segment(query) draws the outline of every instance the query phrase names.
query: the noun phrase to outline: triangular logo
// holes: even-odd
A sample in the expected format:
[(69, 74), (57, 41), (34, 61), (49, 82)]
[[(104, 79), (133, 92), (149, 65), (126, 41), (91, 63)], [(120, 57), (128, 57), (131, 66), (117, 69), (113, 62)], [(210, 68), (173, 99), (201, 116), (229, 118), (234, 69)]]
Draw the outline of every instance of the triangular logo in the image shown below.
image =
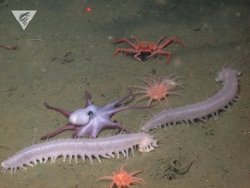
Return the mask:
[(35, 10), (12, 10), (12, 12), (16, 19), (19, 23), (23, 29), (24, 30), (25, 30), (29, 23), (33, 18), (37, 11)]

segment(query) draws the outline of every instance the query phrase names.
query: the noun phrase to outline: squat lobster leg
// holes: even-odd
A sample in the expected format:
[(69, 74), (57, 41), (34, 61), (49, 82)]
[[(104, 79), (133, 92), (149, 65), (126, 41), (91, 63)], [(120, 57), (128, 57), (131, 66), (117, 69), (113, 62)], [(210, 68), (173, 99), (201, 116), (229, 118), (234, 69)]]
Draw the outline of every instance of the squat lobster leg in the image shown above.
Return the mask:
[[(177, 44), (181, 45), (183, 48), (185, 45), (178, 37), (174, 36), (166, 40), (163, 44), (159, 45), (159, 49), (162, 49), (171, 44), (174, 42)], [(160, 42), (156, 44), (160, 44), (165, 37), (164, 37), (157, 42)]]
[(122, 39), (124, 38), (120, 39), (117, 39), (113, 41), (113, 44), (123, 43), (124, 42), (130, 45), (131, 47), (136, 48), (136, 44), (135, 44), (129, 40), (127, 39)]
[(115, 56), (122, 52), (123, 54), (124, 52), (127, 56), (128, 53), (133, 53), (134, 55), (135, 53), (134, 58), (140, 62), (143, 61), (139, 58), (140, 52), (138, 52), (138, 51), (133, 49), (127, 48), (123, 49), (125, 48), (117, 48), (115, 51), (114, 56)]
[(167, 59), (167, 64), (169, 64), (172, 57), (172, 54), (170, 52), (166, 51), (165, 52), (163, 51), (159, 51), (158, 54), (163, 55), (165, 55)]
[(156, 45), (158, 45), (167, 37), (165, 36), (161, 37), (157, 42)]

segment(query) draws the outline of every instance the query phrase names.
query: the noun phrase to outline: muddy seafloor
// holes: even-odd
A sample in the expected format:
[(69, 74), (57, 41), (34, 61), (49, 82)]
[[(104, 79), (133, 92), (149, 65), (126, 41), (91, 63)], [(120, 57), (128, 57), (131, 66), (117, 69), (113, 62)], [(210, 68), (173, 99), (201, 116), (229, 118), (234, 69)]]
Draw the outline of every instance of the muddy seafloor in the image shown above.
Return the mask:
[[(147, 184), (133, 186), (133, 187), (178, 188), (235, 187), (246, 188), (250, 186), (250, 128), (249, 124), (250, 84), (249, 28), (250, 18), (249, 12), (250, 4), (246, 1), (206, 1), (162, 0), (134, 1), (130, 0), (118, 1), (12, 1), (2, 0), (0, 4), (0, 44), (10, 44), (17, 45), (17, 49), (13, 51), (0, 48), (0, 161), (4, 160), (19, 150), (34, 143), (39, 143), (41, 136), (65, 124), (67, 120), (59, 114), (45, 109), (43, 102), (71, 110), (84, 106), (84, 90), (90, 91), (96, 105), (104, 105), (117, 98), (127, 94), (127, 87), (136, 84), (136, 79), (149, 74), (164, 75), (174, 74), (183, 77), (184, 88), (179, 91), (183, 97), (170, 96), (167, 101), (150, 110), (128, 111), (118, 114), (113, 118), (120, 121), (132, 132), (138, 132), (142, 124), (160, 110), (195, 103), (206, 99), (220, 90), (221, 85), (215, 82), (216, 74), (224, 67), (232, 67), (243, 72), (240, 78), (240, 101), (231, 106), (231, 110), (220, 113), (218, 120), (210, 118), (207, 123), (199, 122), (195, 125), (180, 125), (164, 129), (155, 130), (150, 132), (159, 142), (159, 148), (149, 153), (136, 152), (134, 157), (115, 159), (103, 159), (101, 164), (95, 160), (92, 166), (88, 160), (74, 164), (63, 163), (61, 158), (54, 164), (40, 164), (35, 167), (29, 167), (27, 171), (19, 170), (14, 174), (0, 173), (0, 187), (31, 187), (75, 187), (98, 188), (109, 187), (109, 182), (96, 181), (99, 176), (109, 175), (126, 162), (126, 171), (144, 170), (137, 177), (143, 178)], [(143, 40), (157, 41), (163, 35), (170, 37), (176, 34), (187, 46), (183, 48), (174, 43), (165, 49), (174, 54), (171, 63), (167, 65), (165, 57), (159, 57), (139, 63), (130, 56), (120, 55), (114, 58), (113, 53), (116, 47), (112, 45), (112, 38), (136, 36)], [(24, 32), (12, 14), (10, 10), (37, 10), (36, 14)], [(178, 174), (171, 179), (168, 175), (168, 166), (172, 160), (177, 160), (179, 166), (185, 167), (190, 161), (194, 162), (186, 174)], [(117, 131), (105, 130), (99, 136), (113, 135)], [(65, 133), (56, 138), (69, 138), (71, 133)], [(86, 6), (93, 8), (91, 13), (84, 12)], [(121, 43), (120, 47), (127, 47)]]

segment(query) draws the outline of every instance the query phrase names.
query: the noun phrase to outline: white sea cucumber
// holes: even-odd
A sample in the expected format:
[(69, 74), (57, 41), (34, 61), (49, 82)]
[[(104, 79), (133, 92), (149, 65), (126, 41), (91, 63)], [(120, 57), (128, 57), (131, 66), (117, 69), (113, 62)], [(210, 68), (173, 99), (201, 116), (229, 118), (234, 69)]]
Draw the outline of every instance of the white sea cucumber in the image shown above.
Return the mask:
[(81, 157), (84, 161), (86, 156), (91, 161), (89, 162), (93, 163), (92, 158), (96, 158), (101, 163), (100, 157), (107, 158), (114, 158), (116, 153), (118, 159), (121, 152), (124, 157), (128, 157), (130, 151), (134, 156), (134, 150), (137, 146), (140, 152), (148, 152), (154, 150), (154, 147), (158, 147), (157, 142), (151, 135), (144, 133), (135, 133), (133, 134), (121, 134), (109, 137), (93, 139), (62, 139), (45, 142), (33, 145), (25, 148), (18, 152), (13, 156), (9, 158), (1, 163), (2, 171), (5, 172), (9, 169), (14, 173), (19, 168), (26, 169), (26, 166), (33, 166), (37, 164), (37, 162), (46, 163), (50, 159), (53, 164), (58, 157), (62, 156), (64, 163), (68, 155), (70, 163), (73, 157), (77, 163), (77, 157)]
[(167, 126), (178, 123), (193, 123), (198, 120), (203, 121), (207, 121), (208, 116), (217, 117), (220, 110), (227, 110), (230, 104), (238, 100), (239, 98), (237, 94), (238, 90), (238, 76), (242, 73), (234, 69), (229, 68), (225, 68), (218, 73), (218, 77), (216, 78), (216, 82), (223, 82), (223, 87), (218, 93), (204, 101), (190, 105), (185, 106), (161, 111), (148, 121), (142, 126), (142, 130), (148, 131), (154, 128), (159, 128), (163, 126)]

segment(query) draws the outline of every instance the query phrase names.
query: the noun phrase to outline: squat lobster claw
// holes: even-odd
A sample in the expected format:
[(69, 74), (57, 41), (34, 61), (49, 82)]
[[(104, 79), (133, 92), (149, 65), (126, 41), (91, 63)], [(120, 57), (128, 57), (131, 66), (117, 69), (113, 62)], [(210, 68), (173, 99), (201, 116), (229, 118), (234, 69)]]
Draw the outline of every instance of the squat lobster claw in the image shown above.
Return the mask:
[(114, 56), (118, 55), (120, 53), (130, 54), (134, 54), (134, 58), (138, 61), (140, 62), (144, 60), (155, 56), (160, 55), (166, 56), (167, 60), (167, 64), (171, 62), (170, 61), (172, 56), (171, 52), (167, 51), (163, 51), (163, 49), (173, 43), (175, 43), (183, 47), (186, 45), (178, 38), (179, 37), (173, 36), (170, 38), (166, 39), (165, 35), (164, 37), (160, 38), (155, 44), (155, 42), (143, 41), (138, 40), (136, 37), (130, 38), (133, 40), (130, 40), (126, 38), (117, 39), (113, 41), (113, 44), (123, 43), (127, 43), (130, 47), (131, 48), (116, 48), (115, 53), (114, 51)]

